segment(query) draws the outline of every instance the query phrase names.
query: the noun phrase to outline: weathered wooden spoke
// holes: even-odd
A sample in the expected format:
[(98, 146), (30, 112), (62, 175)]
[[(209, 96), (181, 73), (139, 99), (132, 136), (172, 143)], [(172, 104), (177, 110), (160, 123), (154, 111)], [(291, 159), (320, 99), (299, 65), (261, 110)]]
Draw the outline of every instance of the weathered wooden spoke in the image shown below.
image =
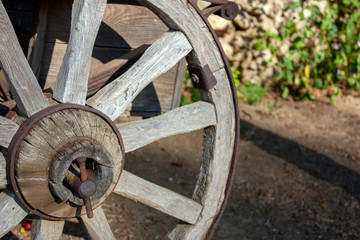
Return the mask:
[(212, 104), (204, 102), (199, 102), (172, 110), (162, 115), (144, 120), (120, 124), (116, 125), (119, 129), (123, 139), (125, 147), (125, 151), (128, 152), (135, 150), (160, 139), (178, 134), (185, 133), (201, 129), (216, 124), (216, 115), (214, 107)]
[(51, 221), (43, 219), (37, 219), (32, 222), (31, 240), (56, 240), (60, 239), (63, 229), (65, 221)]
[(147, 205), (151, 207), (174, 217), (180, 220), (193, 224), (196, 222), (200, 214), (202, 207), (200, 204), (193, 200), (185, 197), (179, 194), (167, 189), (147, 181), (132, 174), (124, 170), (114, 192), (123, 196), (142, 203)]
[(141, 56), (150, 45), (150, 44), (145, 44), (123, 55), (121, 59), (113, 59), (112, 61), (108, 62), (103, 65), (96, 68), (91, 69), (89, 76), (88, 86), (88, 90), (87, 95), (90, 96), (94, 94), (105, 85), (107, 81), (111, 78), (119, 76), (118, 70), (125, 66), (129, 61), (133, 61), (141, 57)]
[(88, 217), (84, 216), (78, 218), (79, 221), (84, 227), (90, 236), (92, 240), (115, 240), (115, 238), (111, 230), (104, 212), (102, 208), (100, 207), (99, 207), (94, 210), (94, 218), (89, 219)]
[(7, 184), (6, 173), (6, 161), (3, 154), (0, 151), (0, 190), (5, 188)]
[(17, 131), (19, 127), (17, 124), (10, 120), (1, 116), (0, 117), (0, 134), (1, 132), (0, 139), (0, 146), (7, 148), (10, 142), (14, 135)]
[(74, 103), (84, 105), (85, 103), (87, 92), (87, 83), (90, 70), (91, 55), (96, 36), (106, 7), (106, 0), (96, 0), (92, 1), (80, 0), (75, 0), (73, 5), (71, 25), (71, 32), (69, 41), (62, 65), (58, 74), (53, 97), (59, 101), (65, 103)]
[(5, 73), (6, 78), (10, 86), (12, 94), (16, 101), (18, 108), (24, 115), (29, 116), (45, 108), (49, 105), (43, 94), (35, 76), (23, 53), (9, 18), (2, 3), (0, 1), (0, 63)]
[(14, 227), (18, 224), (25, 218), (28, 213), (17, 201), (14, 195), (11, 190), (7, 189), (0, 193), (0, 227), (0, 238), (3, 236)]
[(191, 51), (192, 47), (183, 33), (177, 31), (173, 32), (170, 31), (166, 33), (149, 47), (138, 61), (128, 70), (114, 81), (107, 85), (87, 101), (86, 104), (99, 110), (106, 114), (113, 120), (117, 118), (141, 91), (144, 88), (154, 79), (167, 71), (171, 68)]

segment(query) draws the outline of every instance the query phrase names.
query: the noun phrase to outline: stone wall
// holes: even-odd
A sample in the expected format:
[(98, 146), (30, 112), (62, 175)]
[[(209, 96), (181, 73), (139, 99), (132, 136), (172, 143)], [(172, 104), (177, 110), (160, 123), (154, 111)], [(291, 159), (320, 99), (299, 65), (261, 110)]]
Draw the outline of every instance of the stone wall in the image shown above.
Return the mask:
[[(254, 83), (261, 81), (266, 81), (272, 78), (277, 71), (276, 63), (278, 59), (286, 54), (291, 44), (287, 41), (282, 42), (276, 41), (272, 42), (273, 46), (279, 49), (277, 56), (272, 56), (270, 49), (258, 51), (254, 49), (253, 45), (257, 37), (266, 31), (270, 33), (279, 34), (285, 26), (288, 19), (294, 19), (298, 29), (305, 23), (299, 19), (299, 13), (302, 11), (306, 19), (312, 13), (305, 7), (316, 4), (321, 12), (325, 12), (327, 7), (327, 0), (312, 0), (304, 1), (303, 6), (293, 10), (290, 9), (286, 10), (295, 0), (231, 0), (238, 4), (239, 8), (239, 15), (232, 21), (228, 21), (214, 15), (210, 16), (209, 20), (219, 37), (225, 52), (229, 60), (233, 65), (237, 65), (242, 73), (242, 81), (250, 81)], [(200, 1), (199, 4), (200, 8), (206, 7), (207, 3)], [(272, 59), (270, 64), (268, 61)]]

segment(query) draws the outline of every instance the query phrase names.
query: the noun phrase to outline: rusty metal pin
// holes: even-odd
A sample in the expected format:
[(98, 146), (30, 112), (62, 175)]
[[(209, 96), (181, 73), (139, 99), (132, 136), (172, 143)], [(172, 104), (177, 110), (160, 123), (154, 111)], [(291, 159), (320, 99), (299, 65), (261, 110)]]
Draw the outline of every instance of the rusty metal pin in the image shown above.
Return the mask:
[(86, 157), (80, 157), (76, 159), (76, 160), (79, 165), (81, 177), (81, 181), (85, 181), (87, 180), (86, 165)]
[(84, 201), (87, 215), (88, 218), (93, 218), (94, 216), (91, 204), (90, 197), (86, 197), (85, 199), (84, 197)]
[(86, 157), (80, 157), (76, 160), (79, 165), (80, 171), (81, 179), (80, 183), (78, 180), (75, 184), (76, 190), (80, 197), (84, 199), (84, 202), (87, 215), (88, 218), (92, 218), (94, 216), (91, 203), (90, 196), (92, 196), (96, 191), (96, 184), (91, 180), (87, 178), (86, 167)]

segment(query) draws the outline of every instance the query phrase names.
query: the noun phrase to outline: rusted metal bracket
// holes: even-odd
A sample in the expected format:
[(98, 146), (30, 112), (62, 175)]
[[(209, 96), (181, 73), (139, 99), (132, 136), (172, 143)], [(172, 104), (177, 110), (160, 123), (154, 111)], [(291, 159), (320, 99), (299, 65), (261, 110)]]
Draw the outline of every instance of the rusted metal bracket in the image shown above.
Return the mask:
[(203, 89), (209, 91), (215, 87), (217, 83), (216, 79), (209, 67), (210, 66), (206, 65), (203, 67), (193, 66), (189, 65), (188, 68), (192, 83), (195, 88)]
[(236, 3), (225, 0), (203, 0), (212, 4), (208, 7), (202, 10), (203, 14), (208, 18), (210, 15), (215, 14), (222, 17), (223, 18), (229, 20), (233, 20), (237, 15), (239, 11), (238, 6)]

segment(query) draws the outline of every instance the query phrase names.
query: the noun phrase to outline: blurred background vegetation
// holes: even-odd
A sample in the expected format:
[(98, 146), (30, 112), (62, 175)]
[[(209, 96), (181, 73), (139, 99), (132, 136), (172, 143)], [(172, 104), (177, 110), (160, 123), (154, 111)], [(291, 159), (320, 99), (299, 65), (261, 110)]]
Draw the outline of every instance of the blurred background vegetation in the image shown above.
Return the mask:
[[(289, 1), (255, 0), (232, 0), (239, 5), (239, 15), (233, 22), (227, 22), (216, 16), (211, 16), (210, 21), (218, 35), (231, 64), (239, 99), (244, 102), (251, 104), (257, 103), (268, 94), (286, 99), (307, 99), (312, 100), (325, 99), (332, 104), (336, 104), (336, 98), (340, 95), (352, 95), (359, 96), (360, 80), (360, 0), (311, 0)], [(183, 103), (197, 100), (199, 94), (191, 88), (191, 84), (185, 79), (185, 89), (188, 94), (183, 96)]]

